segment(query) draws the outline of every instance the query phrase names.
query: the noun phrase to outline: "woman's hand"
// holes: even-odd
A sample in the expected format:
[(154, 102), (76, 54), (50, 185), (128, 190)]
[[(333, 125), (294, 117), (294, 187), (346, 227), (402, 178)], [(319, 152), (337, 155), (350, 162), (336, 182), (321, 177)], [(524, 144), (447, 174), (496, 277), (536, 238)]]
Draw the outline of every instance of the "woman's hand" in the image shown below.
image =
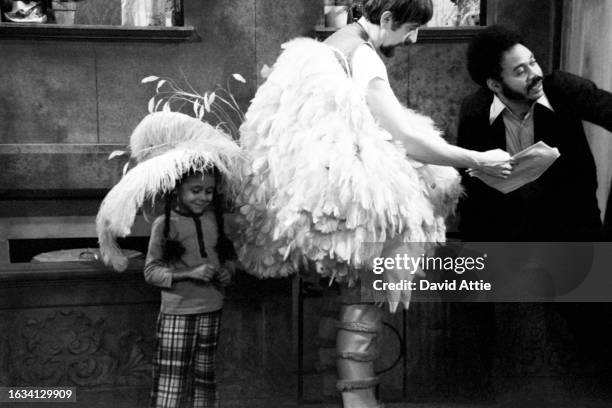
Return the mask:
[(477, 166), (474, 170), (477, 170), (490, 176), (505, 179), (511, 174), (512, 166), (512, 157), (506, 152), (500, 149), (496, 149), (483, 152), (477, 152), (476, 158)]

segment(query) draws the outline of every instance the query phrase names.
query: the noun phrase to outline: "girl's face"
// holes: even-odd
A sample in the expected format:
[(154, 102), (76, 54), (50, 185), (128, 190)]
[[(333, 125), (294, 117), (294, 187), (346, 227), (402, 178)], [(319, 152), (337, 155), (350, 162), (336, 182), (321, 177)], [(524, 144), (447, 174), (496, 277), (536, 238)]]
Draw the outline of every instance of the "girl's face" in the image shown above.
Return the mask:
[(198, 175), (187, 176), (179, 186), (177, 190), (178, 204), (180, 210), (198, 215), (202, 213), (209, 208), (212, 202), (215, 186), (215, 180), (214, 176), (207, 174), (196, 174)]

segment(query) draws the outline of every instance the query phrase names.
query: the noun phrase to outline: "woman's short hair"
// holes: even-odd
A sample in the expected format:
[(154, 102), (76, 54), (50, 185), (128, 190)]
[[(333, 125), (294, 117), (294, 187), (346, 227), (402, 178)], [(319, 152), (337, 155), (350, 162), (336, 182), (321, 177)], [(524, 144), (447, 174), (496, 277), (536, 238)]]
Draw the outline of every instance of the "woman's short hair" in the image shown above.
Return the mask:
[(409, 22), (424, 25), (432, 18), (433, 12), (433, 7), (432, 0), (363, 0), (363, 2), (361, 10), (366, 19), (372, 23), (379, 25), (382, 14), (386, 11), (390, 11), (393, 16), (393, 29), (396, 29), (402, 25)]

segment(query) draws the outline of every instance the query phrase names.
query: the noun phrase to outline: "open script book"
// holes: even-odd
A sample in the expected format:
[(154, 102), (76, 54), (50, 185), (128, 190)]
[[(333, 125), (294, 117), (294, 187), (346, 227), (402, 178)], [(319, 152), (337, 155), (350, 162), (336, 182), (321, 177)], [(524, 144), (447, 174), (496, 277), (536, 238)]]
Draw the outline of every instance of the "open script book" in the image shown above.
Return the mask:
[(509, 177), (505, 179), (498, 178), (490, 176), (478, 170), (473, 170), (469, 172), (470, 175), (478, 178), (488, 185), (506, 194), (515, 190), (531, 182), (536, 180), (549, 168), (560, 155), (558, 148), (552, 148), (541, 141), (512, 156), (515, 164)]

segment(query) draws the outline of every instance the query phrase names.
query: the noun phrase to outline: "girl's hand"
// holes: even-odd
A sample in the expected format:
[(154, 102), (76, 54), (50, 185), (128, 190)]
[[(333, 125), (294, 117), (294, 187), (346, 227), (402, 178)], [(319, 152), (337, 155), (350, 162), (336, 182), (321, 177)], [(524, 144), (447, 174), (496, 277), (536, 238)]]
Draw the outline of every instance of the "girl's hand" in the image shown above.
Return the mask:
[(217, 273), (217, 268), (209, 264), (205, 263), (195, 267), (194, 267), (190, 274), (192, 279), (198, 280), (206, 282), (210, 282)]
[(510, 175), (512, 168), (512, 158), (508, 153), (500, 149), (496, 149), (483, 152), (477, 152), (477, 158), (476, 156), (477, 165), (476, 169), (490, 176), (506, 179)]
[(232, 275), (233, 275), (229, 268), (228, 268), (224, 265), (218, 270), (217, 275), (216, 275), (219, 282), (222, 286), (226, 286), (230, 284), (232, 280)]

